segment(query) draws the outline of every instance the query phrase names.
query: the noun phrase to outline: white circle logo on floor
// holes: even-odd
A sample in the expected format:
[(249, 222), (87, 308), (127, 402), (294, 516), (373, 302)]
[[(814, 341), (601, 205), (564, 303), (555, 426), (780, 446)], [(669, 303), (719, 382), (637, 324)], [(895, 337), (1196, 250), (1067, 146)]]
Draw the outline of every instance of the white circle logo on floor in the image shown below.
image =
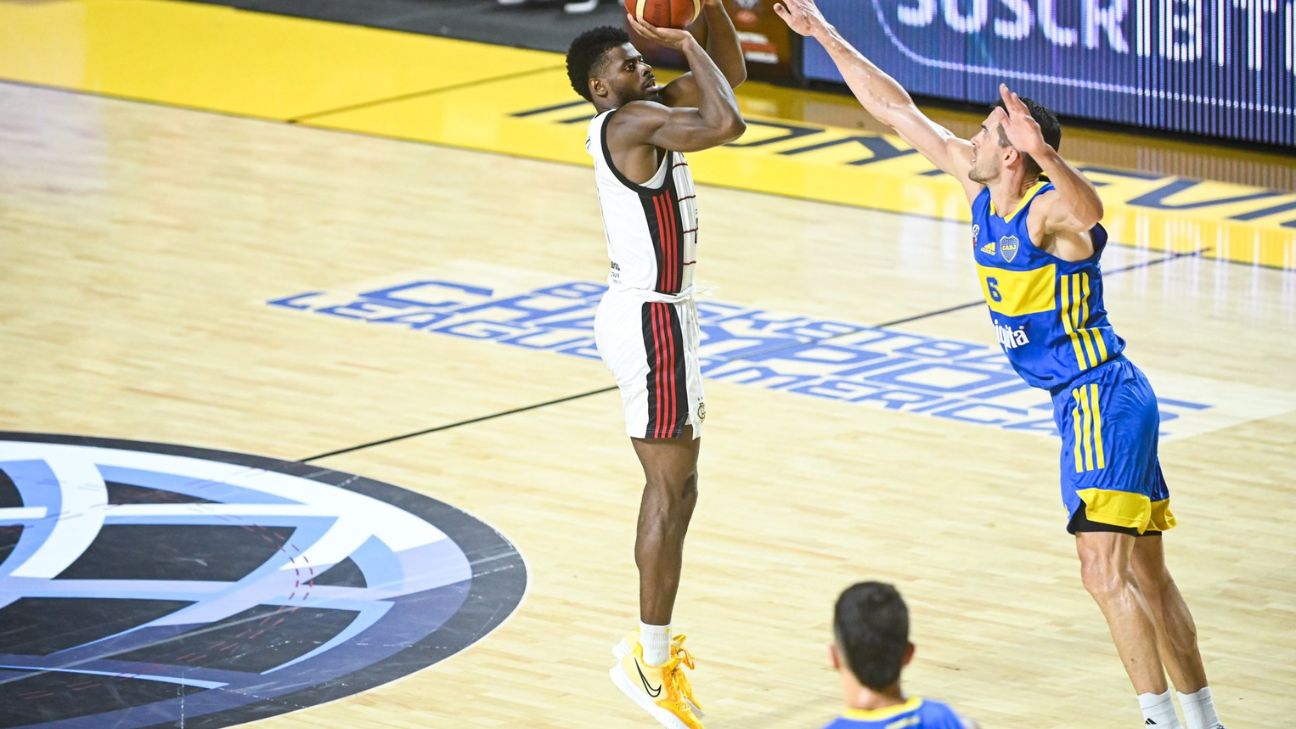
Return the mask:
[(43, 726), (132, 729), (163, 724), (221, 728), (346, 696), (431, 665), (483, 637), (516, 608), (526, 587), (526, 569), (516, 549), (495, 530), (454, 507), (394, 486), (313, 465), (182, 446), (51, 435), (0, 432), (0, 727)]

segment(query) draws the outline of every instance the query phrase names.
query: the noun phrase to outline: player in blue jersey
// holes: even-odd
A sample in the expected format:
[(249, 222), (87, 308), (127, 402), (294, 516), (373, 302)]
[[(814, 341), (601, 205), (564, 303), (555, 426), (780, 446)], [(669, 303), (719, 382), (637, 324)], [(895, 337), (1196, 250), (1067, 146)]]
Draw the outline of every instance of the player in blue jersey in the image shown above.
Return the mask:
[(944, 703), (914, 696), (907, 698), (901, 688), (901, 672), (914, 656), (914, 646), (909, 640), (909, 618), (906, 604), (894, 586), (877, 582), (861, 582), (842, 591), (836, 603), (834, 613), (834, 643), (830, 648), (832, 664), (841, 678), (846, 711), (823, 729), (976, 729), (975, 723), (963, 718)]
[(1001, 98), (971, 140), (962, 140), (921, 113), (903, 88), (844, 40), (810, 0), (785, 0), (774, 9), (794, 31), (819, 40), (864, 108), (961, 184), (973, 209), (973, 256), (996, 335), (1014, 369), (1031, 385), (1050, 391), (1054, 405), (1054, 417), (1061, 434), (1061, 488), (1070, 532), (1075, 535), (1084, 585), (1100, 607), (1144, 713), (1144, 726), (1179, 727), (1166, 679), (1166, 671), (1178, 691), (1189, 729), (1221, 729), (1197, 645), (1196, 626), (1164, 561), (1161, 533), (1175, 525), (1157, 455), (1159, 416), (1155, 397), (1144, 375), (1122, 354), (1124, 345), (1106, 318), (1099, 261), (1108, 237), (1100, 224), (1104, 207), (1094, 187), (1058, 154), (1061, 130), (1052, 113), (1000, 86)]

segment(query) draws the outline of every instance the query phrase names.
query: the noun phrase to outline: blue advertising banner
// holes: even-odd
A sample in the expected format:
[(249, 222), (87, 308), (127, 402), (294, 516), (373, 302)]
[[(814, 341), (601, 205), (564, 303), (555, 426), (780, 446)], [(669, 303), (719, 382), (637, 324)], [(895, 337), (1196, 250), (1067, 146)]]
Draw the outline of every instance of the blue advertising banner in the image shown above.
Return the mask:
[[(1063, 115), (1296, 148), (1296, 0), (818, 0), (825, 15), (851, 43), (914, 94), (973, 102), (994, 101), (999, 81)], [(842, 81), (835, 67), (818, 42), (806, 41), (802, 72), (812, 80)]]

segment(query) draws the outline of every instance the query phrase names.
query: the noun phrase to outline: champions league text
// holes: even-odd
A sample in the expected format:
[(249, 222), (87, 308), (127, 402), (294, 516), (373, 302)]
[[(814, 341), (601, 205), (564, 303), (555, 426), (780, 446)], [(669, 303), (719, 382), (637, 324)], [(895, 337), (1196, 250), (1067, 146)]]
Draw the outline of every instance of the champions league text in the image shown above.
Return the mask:
[[(835, 320), (812, 318), (711, 301), (699, 301), (701, 372), (706, 378), (858, 404), (1042, 434), (1056, 435), (1048, 394), (1029, 387), (1019, 380), (1000, 350), (983, 345), (924, 336)], [(592, 331), (595, 312), (606, 285), (587, 282), (563, 283), (517, 294), (504, 294), (490, 288), (448, 281), (423, 279), (352, 294), (308, 292), (267, 301), (267, 305), (379, 325), (477, 340), (598, 360)], [(1207, 409), (1210, 405), (1160, 398), (1163, 436), (1180, 411)]]

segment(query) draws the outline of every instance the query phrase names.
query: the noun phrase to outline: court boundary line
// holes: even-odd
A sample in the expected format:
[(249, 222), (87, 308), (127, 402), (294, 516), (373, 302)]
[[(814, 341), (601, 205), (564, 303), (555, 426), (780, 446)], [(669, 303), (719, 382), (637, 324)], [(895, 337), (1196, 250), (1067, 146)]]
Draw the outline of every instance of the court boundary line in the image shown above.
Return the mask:
[[(582, 169), (591, 169), (586, 165), (512, 153), (393, 135), (365, 132), (311, 124), (300, 124), (277, 118), (257, 116), (196, 106), (10, 79), (0, 77), (0, 85), (10, 85), (35, 89), (185, 111), (204, 113), (257, 122), (282, 125), (322, 132), (416, 144), (443, 149), (476, 153)], [(866, 205), (829, 201), (787, 193), (765, 192), (719, 183), (702, 183), (703, 187), (728, 190), (742, 193), (808, 202), (853, 210), (862, 210), (889, 215), (959, 225), (969, 223), (957, 219), (910, 211), (896, 211)], [(1296, 275), (1296, 270), (1272, 265), (1221, 258), (1200, 258), (1205, 261), (1273, 271)], [(1109, 239), (1108, 245), (1130, 250), (1144, 250), (1153, 253), (1168, 253), (1143, 246)], [(1173, 255), (1198, 256), (1206, 248), (1191, 252), (1178, 252)]]
[(284, 120), (287, 124), (298, 125), (303, 121), (323, 116), (348, 112), (379, 105), (406, 101), (416, 98), (469, 88), (479, 85), (511, 80), (538, 73), (560, 70), (563, 66), (546, 66), (462, 83), (373, 100), (327, 110), (305, 114)]
[(300, 459), (297, 462), (307, 463), (317, 460), (403, 440), (510, 415), (583, 398), (616, 390), (616, 385), (606, 387), (534, 404), (451, 423), (344, 448)]
[[(560, 398), (425, 429), (339, 449), (299, 459), (303, 463), (354, 452), (369, 448), (490, 420), (615, 391), (617, 386), (613, 385)], [(984, 299), (935, 310), (912, 316), (867, 326), (873, 329), (885, 329), (985, 304)], [(1198, 258), (1211, 249), (1207, 247), (1192, 252), (1172, 254), (1158, 259), (1150, 259), (1109, 271), (1104, 275), (1116, 275), (1134, 270), (1172, 262), (1186, 258)], [(802, 346), (801, 341), (765, 350), (764, 355)], [(846, 332), (818, 339), (815, 343), (823, 343), (851, 335), (857, 332)]]

